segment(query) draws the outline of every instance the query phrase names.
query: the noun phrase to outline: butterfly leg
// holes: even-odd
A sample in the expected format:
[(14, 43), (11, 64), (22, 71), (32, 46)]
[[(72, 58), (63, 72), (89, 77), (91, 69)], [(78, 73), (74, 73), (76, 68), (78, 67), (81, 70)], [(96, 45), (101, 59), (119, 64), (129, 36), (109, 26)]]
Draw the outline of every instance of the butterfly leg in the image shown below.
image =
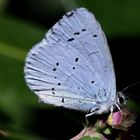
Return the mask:
[(97, 107), (95, 110), (95, 108), (91, 110), (90, 113), (89, 113), (85, 115), (86, 123), (87, 127), (89, 123), (88, 118), (90, 116), (96, 113), (98, 109)]
[(95, 111), (92, 111), (92, 112), (85, 115), (87, 117), (91, 116), (91, 115), (95, 114)]
[(122, 113), (122, 111), (118, 104), (117, 103), (115, 104), (119, 111)]
[(87, 116), (85, 115), (86, 127), (88, 127), (89, 123)]
[[(113, 105), (111, 105), (111, 110), (112, 122), (112, 126), (114, 129), (113, 117)], [(122, 111), (118, 104), (115, 104), (119, 111), (122, 113)]]
[(86, 125), (87, 127), (89, 124), (88, 117), (94, 114), (96, 112), (94, 111), (85, 115)]

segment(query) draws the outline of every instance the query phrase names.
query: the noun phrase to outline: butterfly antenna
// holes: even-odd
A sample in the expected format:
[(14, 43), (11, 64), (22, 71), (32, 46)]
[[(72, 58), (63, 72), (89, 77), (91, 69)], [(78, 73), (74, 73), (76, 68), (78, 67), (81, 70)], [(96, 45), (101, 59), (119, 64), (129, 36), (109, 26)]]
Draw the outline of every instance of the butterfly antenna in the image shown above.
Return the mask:
[(140, 81), (136, 82), (132, 84), (131, 84), (122, 90), (123, 93), (127, 90), (134, 86), (138, 85), (139, 83), (140, 85)]
[[(123, 93), (130, 88), (139, 84), (140, 84), (140, 81), (136, 82), (128, 86), (122, 90), (122, 94)], [(124, 94), (132, 97), (136, 97), (140, 98), (140, 96), (134, 95), (127, 93), (128, 94)]]

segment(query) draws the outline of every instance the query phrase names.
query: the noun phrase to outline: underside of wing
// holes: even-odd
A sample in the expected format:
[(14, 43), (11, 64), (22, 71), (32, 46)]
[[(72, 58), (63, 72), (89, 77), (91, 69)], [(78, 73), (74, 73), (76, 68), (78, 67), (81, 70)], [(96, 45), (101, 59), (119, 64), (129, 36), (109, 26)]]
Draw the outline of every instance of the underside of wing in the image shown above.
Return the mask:
[(100, 26), (95, 18), (89, 11), (84, 8), (80, 8), (67, 13), (59, 22), (57, 22), (48, 32), (43, 40), (39, 43), (33, 47), (27, 56), (24, 70), (25, 72), (25, 78), (29, 87), (46, 103), (48, 103), (69, 108), (86, 111), (96, 107), (100, 103), (102, 103), (107, 100), (115, 97), (116, 91), (114, 70), (112, 61), (106, 39), (102, 30)]

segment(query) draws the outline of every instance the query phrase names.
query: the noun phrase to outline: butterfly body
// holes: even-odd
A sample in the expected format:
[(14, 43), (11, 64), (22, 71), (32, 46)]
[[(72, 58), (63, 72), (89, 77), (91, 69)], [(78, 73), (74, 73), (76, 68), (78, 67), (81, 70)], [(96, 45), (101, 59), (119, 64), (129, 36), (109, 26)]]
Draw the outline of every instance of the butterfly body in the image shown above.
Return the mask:
[(112, 105), (118, 104), (118, 98), (116, 92), (116, 83), (113, 64), (106, 38), (102, 30), (100, 25), (91, 12), (84, 8), (79, 8), (70, 12), (69, 12), (50, 29), (46, 34), (43, 40), (39, 43), (34, 46), (27, 55), (24, 70), (25, 74), (25, 78), (29, 87), (35, 92), (44, 103), (52, 104), (56, 106), (62, 106), (67, 108), (89, 112), (93, 111), (98, 114), (109, 111)]

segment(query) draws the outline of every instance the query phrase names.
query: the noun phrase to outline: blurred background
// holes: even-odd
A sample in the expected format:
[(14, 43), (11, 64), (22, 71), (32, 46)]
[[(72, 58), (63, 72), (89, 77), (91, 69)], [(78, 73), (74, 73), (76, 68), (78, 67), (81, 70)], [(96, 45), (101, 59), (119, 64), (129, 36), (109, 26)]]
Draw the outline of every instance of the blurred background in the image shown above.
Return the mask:
[[(35, 94), (32, 93), (26, 85), (23, 72), (24, 62), (27, 53), (33, 45), (40, 41), (48, 30), (51, 27), (68, 11), (78, 7), (84, 7), (92, 11), (100, 23), (107, 37), (114, 63), (118, 90), (122, 90), (126, 87), (140, 80), (140, 56), (139, 52), (140, 46), (140, 0), (120, 0), (114, 1), (110, 0), (106, 1), (96, 0), (42, 0), (0, 0), (0, 139), (9, 140), (64, 140), (69, 139), (81, 131), (83, 127), (79, 120), (84, 119), (84, 113), (82, 113), (66, 109), (49, 106), (39, 102)], [(129, 108), (133, 109), (137, 114), (137, 120), (132, 132), (136, 139), (140, 139), (136, 128), (139, 126), (139, 116), (140, 110), (139, 106), (140, 98), (140, 91), (139, 89), (140, 85), (135, 85), (125, 92), (130, 95), (130, 99), (128, 103)]]

